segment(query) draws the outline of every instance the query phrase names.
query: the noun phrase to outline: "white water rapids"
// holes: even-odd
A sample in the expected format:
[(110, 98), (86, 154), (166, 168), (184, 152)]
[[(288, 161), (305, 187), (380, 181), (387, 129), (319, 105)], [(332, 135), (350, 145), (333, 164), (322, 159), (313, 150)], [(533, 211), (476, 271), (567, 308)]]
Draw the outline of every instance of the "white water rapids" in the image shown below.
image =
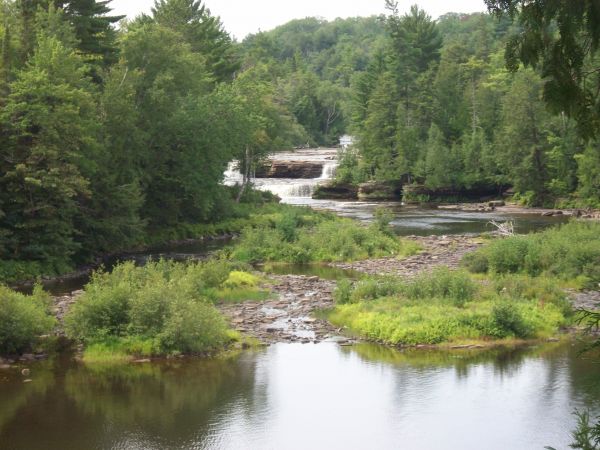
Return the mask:
[[(252, 178), (252, 183), (256, 188), (265, 191), (269, 191), (281, 198), (283, 203), (298, 204), (305, 204), (312, 196), (317, 185), (322, 184), (332, 179), (338, 166), (336, 149), (310, 149), (308, 150), (300, 150), (292, 152), (284, 152), (273, 155), (270, 159), (280, 161), (303, 161), (313, 163), (323, 163), (323, 168), (320, 177), (311, 179), (271, 178)], [(224, 175), (224, 184), (231, 186), (242, 183), (242, 176), (237, 167), (237, 161), (231, 161)]]

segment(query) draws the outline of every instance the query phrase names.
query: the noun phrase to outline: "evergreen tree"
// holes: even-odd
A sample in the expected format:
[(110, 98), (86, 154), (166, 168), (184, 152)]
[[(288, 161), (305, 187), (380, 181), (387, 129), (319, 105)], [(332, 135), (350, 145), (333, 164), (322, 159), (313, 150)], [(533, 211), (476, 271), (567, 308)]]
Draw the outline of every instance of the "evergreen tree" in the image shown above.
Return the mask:
[(506, 15), (512, 19), (518, 19), (519, 31), (512, 36), (507, 46), (506, 58), (507, 66), (513, 71), (518, 70), (520, 63), (540, 69), (542, 77), (546, 80), (544, 87), (544, 99), (556, 113), (564, 112), (577, 121), (581, 135), (587, 138), (596, 136), (600, 130), (600, 80), (597, 75), (598, 52), (600, 44), (600, 7), (597, 0), (485, 0), (489, 10), (501, 16)]
[(100, 1), (96, 0), (54, 0), (55, 6), (63, 9), (69, 21), (73, 27), (78, 41), (78, 50), (89, 58), (89, 62), (95, 63), (99, 61), (104, 67), (115, 63), (118, 59), (118, 49), (116, 45), (116, 32), (112, 26), (126, 16), (112, 16), (108, 14), (113, 10), (109, 7), (111, 0)]
[(231, 80), (235, 72), (241, 67), (231, 37), (224, 29), (218, 17), (212, 16), (210, 12), (202, 2), (197, 0), (155, 0), (152, 10), (154, 20), (159, 24), (182, 34), (193, 51), (201, 54), (205, 57), (209, 70), (217, 81), (224, 81)]
[(37, 41), (36, 49), (25, 69), (20, 72), (10, 86), (11, 93), (1, 118), (7, 139), (2, 148), (2, 165), (0, 182), (5, 215), (1, 224), (10, 237), (5, 247), (7, 256), (12, 259), (29, 259), (51, 262), (58, 267), (68, 263), (70, 257), (76, 250), (74, 220), (79, 211), (79, 199), (90, 195), (89, 184), (82, 174), (81, 167), (87, 163), (85, 156), (92, 154), (96, 145), (95, 136), (94, 106), (85, 66), (73, 50), (66, 47), (55, 37), (40, 32)]
[(456, 149), (449, 149), (445, 142), (443, 134), (439, 128), (435, 124), (431, 124), (426, 143), (425, 158), (424, 165), (425, 187), (432, 189), (442, 189), (453, 188), (457, 186), (457, 178), (461, 171), (456, 153)]

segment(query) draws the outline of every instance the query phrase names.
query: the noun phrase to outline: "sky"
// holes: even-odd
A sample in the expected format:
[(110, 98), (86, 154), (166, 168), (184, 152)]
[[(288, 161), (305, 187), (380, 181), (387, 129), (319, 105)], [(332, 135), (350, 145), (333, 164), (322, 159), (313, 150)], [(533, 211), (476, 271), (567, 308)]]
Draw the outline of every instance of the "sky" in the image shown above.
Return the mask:
[[(270, 30), (293, 19), (309, 17), (320, 17), (330, 20), (339, 17), (347, 17), (376, 15), (385, 13), (385, 0), (206, 0), (205, 3), (213, 15), (220, 16), (226, 30), (238, 40), (242, 40), (247, 34)], [(409, 10), (411, 4), (416, 3), (434, 18), (448, 12), (470, 12), (485, 11), (484, 0), (398, 0), (399, 8), (402, 13)], [(115, 14), (124, 14), (131, 18), (142, 12), (149, 12), (155, 0), (113, 0), (111, 4)]]

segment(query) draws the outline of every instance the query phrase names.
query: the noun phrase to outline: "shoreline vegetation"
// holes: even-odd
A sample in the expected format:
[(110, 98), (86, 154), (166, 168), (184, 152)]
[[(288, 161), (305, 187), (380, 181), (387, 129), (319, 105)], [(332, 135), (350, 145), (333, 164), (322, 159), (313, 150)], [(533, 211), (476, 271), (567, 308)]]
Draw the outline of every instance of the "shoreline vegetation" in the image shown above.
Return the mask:
[(477, 251), (465, 255), (462, 262), (465, 269), (450, 271), (446, 268), (439, 268), (411, 279), (370, 276), (353, 283), (347, 280), (339, 283), (335, 294), (336, 306), (324, 315), (336, 326), (346, 327), (358, 336), (387, 344), (398, 345), (483, 343), (492, 341), (553, 338), (576, 323), (578, 316), (571, 307), (565, 289), (597, 288), (600, 278), (600, 223), (575, 221), (543, 232), (493, 239)]
[[(272, 295), (263, 275), (257, 275), (250, 263), (316, 263), (364, 260), (385, 256), (397, 258), (418, 254), (421, 249), (416, 243), (393, 235), (388, 225), (389, 219), (385, 211), (378, 212), (375, 221), (368, 226), (330, 214), (286, 205), (264, 205), (260, 213), (250, 216), (251, 226), (246, 227), (232, 247), (220, 250), (207, 262), (187, 263), (152, 261), (142, 268), (128, 261), (115, 266), (111, 273), (97, 271), (65, 317), (66, 337), (84, 345), (83, 360), (89, 362), (114, 362), (172, 355), (209, 355), (235, 345), (247, 347), (253, 340), (233, 330), (215, 307), (218, 303), (259, 302)], [(600, 223), (586, 221), (574, 221), (539, 233), (492, 239), (479, 249), (466, 255), (459, 270), (437, 267), (430, 272), (426, 269), (412, 277), (363, 275), (354, 280), (339, 277), (334, 295), (335, 307), (317, 314), (362, 339), (397, 346), (474, 348), (552, 339), (573, 326), (577, 319), (564, 290), (595, 287), (600, 281)], [(0, 326), (0, 348), (4, 353), (32, 351), (41, 345), (38, 336), (49, 334), (55, 322), (50, 313), (50, 297), (38, 286), (30, 297), (3, 287), (5, 310), (22, 319), (23, 331)], [(18, 349), (7, 346), (19, 341)], [(6, 316), (1, 322), (4, 326), (9, 322)]]

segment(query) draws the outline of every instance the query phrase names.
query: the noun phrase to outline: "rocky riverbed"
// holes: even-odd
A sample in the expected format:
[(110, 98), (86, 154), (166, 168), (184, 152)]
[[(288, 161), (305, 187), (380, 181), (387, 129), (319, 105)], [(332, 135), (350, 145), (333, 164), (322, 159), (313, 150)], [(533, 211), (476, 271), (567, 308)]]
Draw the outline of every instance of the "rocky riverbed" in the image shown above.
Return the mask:
[(257, 339), (263, 343), (289, 342), (314, 343), (328, 340), (342, 343), (348, 343), (349, 339), (339, 336), (340, 330), (335, 328), (326, 320), (315, 318), (312, 314), (318, 310), (329, 308), (333, 306), (332, 294), (335, 287), (335, 282), (318, 278), (298, 275), (270, 275), (271, 283), (269, 287), (274, 292), (273, 299), (261, 302), (246, 302), (239, 304), (225, 304), (218, 306), (224, 315), (229, 318), (233, 328), (242, 333)]
[(413, 276), (419, 273), (431, 270), (439, 266), (446, 266), (453, 269), (459, 267), (460, 261), (465, 254), (475, 250), (482, 245), (482, 241), (470, 236), (458, 235), (451, 236), (430, 236), (424, 237), (410, 236), (406, 238), (419, 243), (423, 248), (420, 253), (404, 259), (389, 257), (346, 263), (332, 263), (335, 267), (357, 271), (373, 275), (386, 275)]

